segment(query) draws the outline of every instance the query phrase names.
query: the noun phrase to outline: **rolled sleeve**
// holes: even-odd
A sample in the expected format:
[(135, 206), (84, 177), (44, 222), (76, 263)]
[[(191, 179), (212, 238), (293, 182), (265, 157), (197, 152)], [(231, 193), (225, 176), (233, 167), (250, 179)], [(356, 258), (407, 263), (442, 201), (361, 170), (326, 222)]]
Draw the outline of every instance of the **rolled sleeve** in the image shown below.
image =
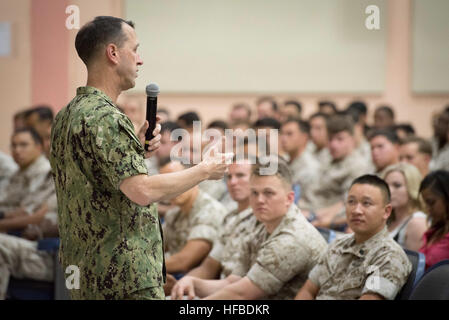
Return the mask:
[(308, 278), (311, 282), (313, 282), (316, 286), (321, 287), (323, 282), (322, 279), (327, 277), (327, 274), (326, 269), (323, 264), (316, 264), (309, 273)]
[(222, 260), (222, 254), (224, 247), (220, 240), (218, 240), (214, 242), (213, 247), (209, 255), (211, 257), (217, 261), (221, 262)]
[(389, 300), (393, 300), (396, 296), (400, 289), (401, 288), (386, 278), (380, 277), (377, 275), (373, 274), (366, 279), (365, 285), (362, 291), (362, 295), (368, 293), (374, 293), (379, 295)]
[(286, 234), (270, 240), (262, 246), (257, 255), (256, 262), (250, 269), (248, 273), (249, 278), (269, 295), (277, 293), (280, 289), (285, 284), (298, 274), (304, 271), (309, 264), (310, 252), (305, 248), (290, 234)]
[(270, 272), (258, 264), (253, 265), (247, 274), (247, 277), (255, 284), (267, 294), (269, 295), (277, 293), (282, 287), (284, 284), (284, 282), (277, 278)]
[(187, 240), (200, 239), (206, 240), (212, 243), (212, 245), (215, 241), (217, 236), (217, 231), (213, 226), (207, 225), (201, 224), (203, 225), (197, 225), (192, 228), (188, 236)]

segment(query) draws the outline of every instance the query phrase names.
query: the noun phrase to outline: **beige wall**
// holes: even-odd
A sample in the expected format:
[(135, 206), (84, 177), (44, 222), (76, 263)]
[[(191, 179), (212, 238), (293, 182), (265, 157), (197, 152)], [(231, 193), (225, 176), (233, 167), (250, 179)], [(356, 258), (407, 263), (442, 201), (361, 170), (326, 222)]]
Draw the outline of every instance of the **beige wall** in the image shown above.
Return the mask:
[(29, 106), (31, 99), (32, 92), (31, 87), (31, 59), (30, 36), (30, 16), (31, 0), (2, 0), (0, 3), (0, 21), (11, 22), (11, 33), (12, 51), (10, 57), (0, 57), (0, 92), (1, 102), (0, 106), (1, 110), (0, 123), (0, 150), (4, 151), (9, 153), (10, 136), (13, 128), (12, 121), (14, 113)]
[[(410, 121), (416, 128), (419, 134), (426, 137), (431, 135), (430, 119), (432, 112), (440, 110), (449, 102), (449, 93), (444, 95), (413, 95), (411, 89), (411, 0), (389, 0), (388, 5), (386, 69), (386, 91), (381, 95), (360, 96), (368, 103), (371, 115), (374, 108), (381, 103), (387, 103), (394, 106), (397, 114), (398, 121)], [(13, 56), (8, 58), (0, 58), (0, 91), (2, 98), (2, 110), (5, 111), (0, 119), (0, 150), (8, 152), (9, 138), (12, 127), (12, 114), (31, 103), (30, 73), (31, 63), (29, 41), (29, 30), (30, 0), (17, 1), (11, 0), (2, 0), (0, 4), (0, 20), (13, 22)], [(159, 98), (159, 105), (165, 105), (172, 111), (172, 115), (176, 116), (186, 110), (194, 109), (201, 113), (206, 123), (216, 118), (227, 117), (231, 105), (239, 100), (253, 104), (257, 97), (253, 95), (192, 95), (164, 94), (164, 87)], [(99, 0), (93, 1), (79, 0), (75, 1), (71, 0), (67, 3), (79, 5), (81, 14), (81, 24), (98, 15), (111, 15), (122, 16), (123, 4), (121, 0)], [(73, 46), (76, 30), (72, 30), (69, 34), (69, 47), (68, 66), (69, 84), (67, 90), (67, 95), (69, 99), (74, 96), (76, 87), (86, 84), (86, 70), (77, 56)], [(348, 95), (327, 95), (305, 94), (296, 97), (304, 104), (306, 116), (315, 111), (317, 101), (326, 98), (334, 100), (340, 108), (344, 107), (347, 103), (358, 96)], [(296, 95), (275, 95), (280, 101)], [(146, 99), (142, 93), (141, 100)], [(158, 79), (150, 79), (156, 83)]]

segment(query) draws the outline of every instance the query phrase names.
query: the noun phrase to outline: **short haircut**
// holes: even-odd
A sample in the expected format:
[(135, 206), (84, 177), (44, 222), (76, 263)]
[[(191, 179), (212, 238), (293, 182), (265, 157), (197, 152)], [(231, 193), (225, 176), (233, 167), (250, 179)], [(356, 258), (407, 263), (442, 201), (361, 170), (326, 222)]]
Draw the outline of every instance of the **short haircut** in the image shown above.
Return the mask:
[(387, 106), (380, 106), (376, 108), (375, 113), (381, 112), (385, 112), (390, 118), (394, 120), (395, 119), (395, 115), (394, 111), (391, 107)]
[(264, 127), (268, 127), (279, 130), (281, 125), (279, 121), (275, 119), (270, 117), (266, 117), (258, 120), (254, 123), (253, 127), (256, 128)]
[(292, 105), (296, 107), (297, 110), (300, 114), (302, 111), (302, 107), (301, 103), (295, 100), (288, 100), (284, 102), (284, 106)]
[(352, 101), (348, 106), (346, 110), (349, 111), (357, 110), (360, 114), (365, 115), (367, 114), (367, 108), (366, 104), (362, 101)]
[(193, 127), (193, 122), (196, 121), (200, 121), (200, 117), (199, 116), (196, 112), (192, 111), (188, 112), (187, 112), (180, 115), (177, 120), (180, 121), (184, 122), (187, 127)]
[(256, 106), (258, 106), (262, 104), (263, 103), (267, 102), (271, 104), (272, 110), (277, 111), (278, 111), (278, 106), (274, 98), (272, 97), (265, 96), (260, 98), (256, 101)]
[(319, 101), (318, 104), (319, 109), (323, 108), (323, 107), (327, 106), (331, 107), (332, 110), (333, 108), (334, 113), (337, 113), (337, 108), (335, 103), (331, 101), (327, 101), (328, 100), (324, 101)]
[(20, 128), (15, 130), (12, 135), (13, 137), (19, 134), (24, 133), (29, 133), (35, 143), (41, 146), (43, 145), (43, 141), (41, 137), (34, 128), (30, 127), (23, 127), (25, 128)]
[(354, 125), (352, 120), (349, 116), (345, 115), (337, 114), (339, 115), (334, 115), (330, 117), (327, 121), (327, 129), (329, 137), (338, 133), (345, 131), (352, 135), (354, 134)]
[(108, 16), (97, 16), (95, 19), (85, 24), (79, 31), (76, 36), (75, 42), (75, 46), (78, 54), (86, 66), (88, 66), (91, 60), (97, 53), (100, 48), (109, 44), (109, 43), (113, 43), (119, 47), (122, 47), (123, 43), (128, 39), (122, 29), (122, 24), (127, 24), (134, 28), (134, 23), (120, 18)]
[(282, 123), (282, 126), (289, 123), (296, 123), (298, 126), (300, 131), (303, 133), (309, 134), (310, 130), (310, 127), (308, 122), (297, 118), (295, 118), (290, 117)]
[(390, 128), (386, 128), (388, 129), (376, 129), (371, 132), (370, 133), (368, 138), (370, 142), (373, 138), (374, 138), (378, 136), (382, 136), (384, 137), (392, 143), (395, 144), (399, 144), (400, 142), (400, 140), (395, 131)]
[(326, 121), (328, 120), (329, 116), (328, 114), (320, 112), (317, 112), (313, 114), (309, 117), (309, 124), (311, 120), (315, 118), (321, 117)]
[(27, 117), (29, 110), (28, 108), (27, 110), (23, 110), (15, 113), (14, 116), (14, 120), (23, 119), (25, 119)]
[[(286, 161), (278, 156), (270, 155), (272, 156), (260, 157), (258, 158), (256, 164), (253, 165), (252, 168), (251, 176), (256, 176), (260, 177), (267, 176), (271, 176), (275, 175), (283, 182), (287, 189), (291, 189), (292, 185), (292, 173)], [(273, 164), (274, 162), (277, 166), (277, 170), (271, 174), (265, 174), (269, 171), (269, 166)], [(261, 170), (266, 169), (268, 170)]]
[(408, 123), (403, 123), (395, 125), (395, 130), (402, 130), (406, 132), (407, 136), (411, 136), (415, 134), (415, 130), (412, 124)]
[(167, 131), (171, 133), (172, 132), (177, 129), (180, 129), (180, 127), (176, 122), (170, 121), (166, 121), (161, 124), (161, 130), (160, 132), (161, 134)]
[(53, 122), (54, 116), (53, 110), (49, 106), (45, 105), (41, 105), (33, 108), (27, 111), (26, 116), (26, 118), (30, 117), (33, 114), (37, 114), (39, 119), (39, 121), (46, 121)]
[(355, 109), (349, 110), (349, 109), (347, 110), (338, 112), (337, 114), (350, 117), (352, 120), (354, 124), (360, 123), (359, 122), (361, 116), (361, 113), (357, 110)]
[(418, 146), (418, 152), (432, 156), (433, 151), (431, 143), (427, 140), (420, 137), (413, 136), (409, 137), (400, 142), (401, 145), (404, 145), (412, 143), (416, 143)]
[(232, 109), (243, 109), (247, 111), (248, 115), (248, 120), (251, 116), (251, 107), (246, 103), (237, 103), (232, 106)]
[(213, 128), (222, 129), (224, 131), (229, 128), (228, 124), (224, 121), (220, 120), (214, 120), (216, 121), (212, 121), (207, 127), (209, 130), (209, 128)]
[(356, 184), (365, 184), (370, 185), (376, 187), (380, 190), (384, 200), (385, 205), (386, 204), (390, 203), (391, 199), (391, 195), (388, 184), (382, 179), (375, 175), (366, 174), (359, 177), (353, 180), (351, 184), (350, 188)]

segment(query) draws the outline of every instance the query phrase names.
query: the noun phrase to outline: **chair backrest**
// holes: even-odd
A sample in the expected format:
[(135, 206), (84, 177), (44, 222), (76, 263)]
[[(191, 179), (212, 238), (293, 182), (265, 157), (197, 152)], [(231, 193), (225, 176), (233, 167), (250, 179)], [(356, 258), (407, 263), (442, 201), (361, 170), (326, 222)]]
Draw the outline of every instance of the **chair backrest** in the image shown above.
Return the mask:
[(449, 300), (449, 260), (443, 260), (429, 268), (425, 273), (421, 279), (413, 289), (409, 299), (412, 300)]
[(324, 238), (328, 244), (335, 240), (336, 236), (336, 234), (334, 230), (324, 228), (320, 227), (316, 227), (317, 229)]
[(398, 294), (395, 299), (398, 300), (408, 300), (413, 289), (416, 285), (423, 275), (425, 271), (425, 258), (424, 254), (406, 249), (404, 250), (412, 265), (412, 269), (408, 278), (406, 282)]

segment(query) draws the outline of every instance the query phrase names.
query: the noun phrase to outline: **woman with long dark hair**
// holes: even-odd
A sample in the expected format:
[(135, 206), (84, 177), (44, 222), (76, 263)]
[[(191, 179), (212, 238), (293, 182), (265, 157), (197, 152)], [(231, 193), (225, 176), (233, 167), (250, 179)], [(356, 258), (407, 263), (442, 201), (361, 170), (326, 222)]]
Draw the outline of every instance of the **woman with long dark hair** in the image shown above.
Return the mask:
[(425, 233), (423, 239), (423, 245), (420, 250), (426, 257), (426, 268), (427, 268), (444, 259), (449, 259), (449, 172), (441, 170), (437, 170), (430, 173), (425, 177), (420, 186), (420, 192), (426, 205), (430, 221), (430, 227)]

